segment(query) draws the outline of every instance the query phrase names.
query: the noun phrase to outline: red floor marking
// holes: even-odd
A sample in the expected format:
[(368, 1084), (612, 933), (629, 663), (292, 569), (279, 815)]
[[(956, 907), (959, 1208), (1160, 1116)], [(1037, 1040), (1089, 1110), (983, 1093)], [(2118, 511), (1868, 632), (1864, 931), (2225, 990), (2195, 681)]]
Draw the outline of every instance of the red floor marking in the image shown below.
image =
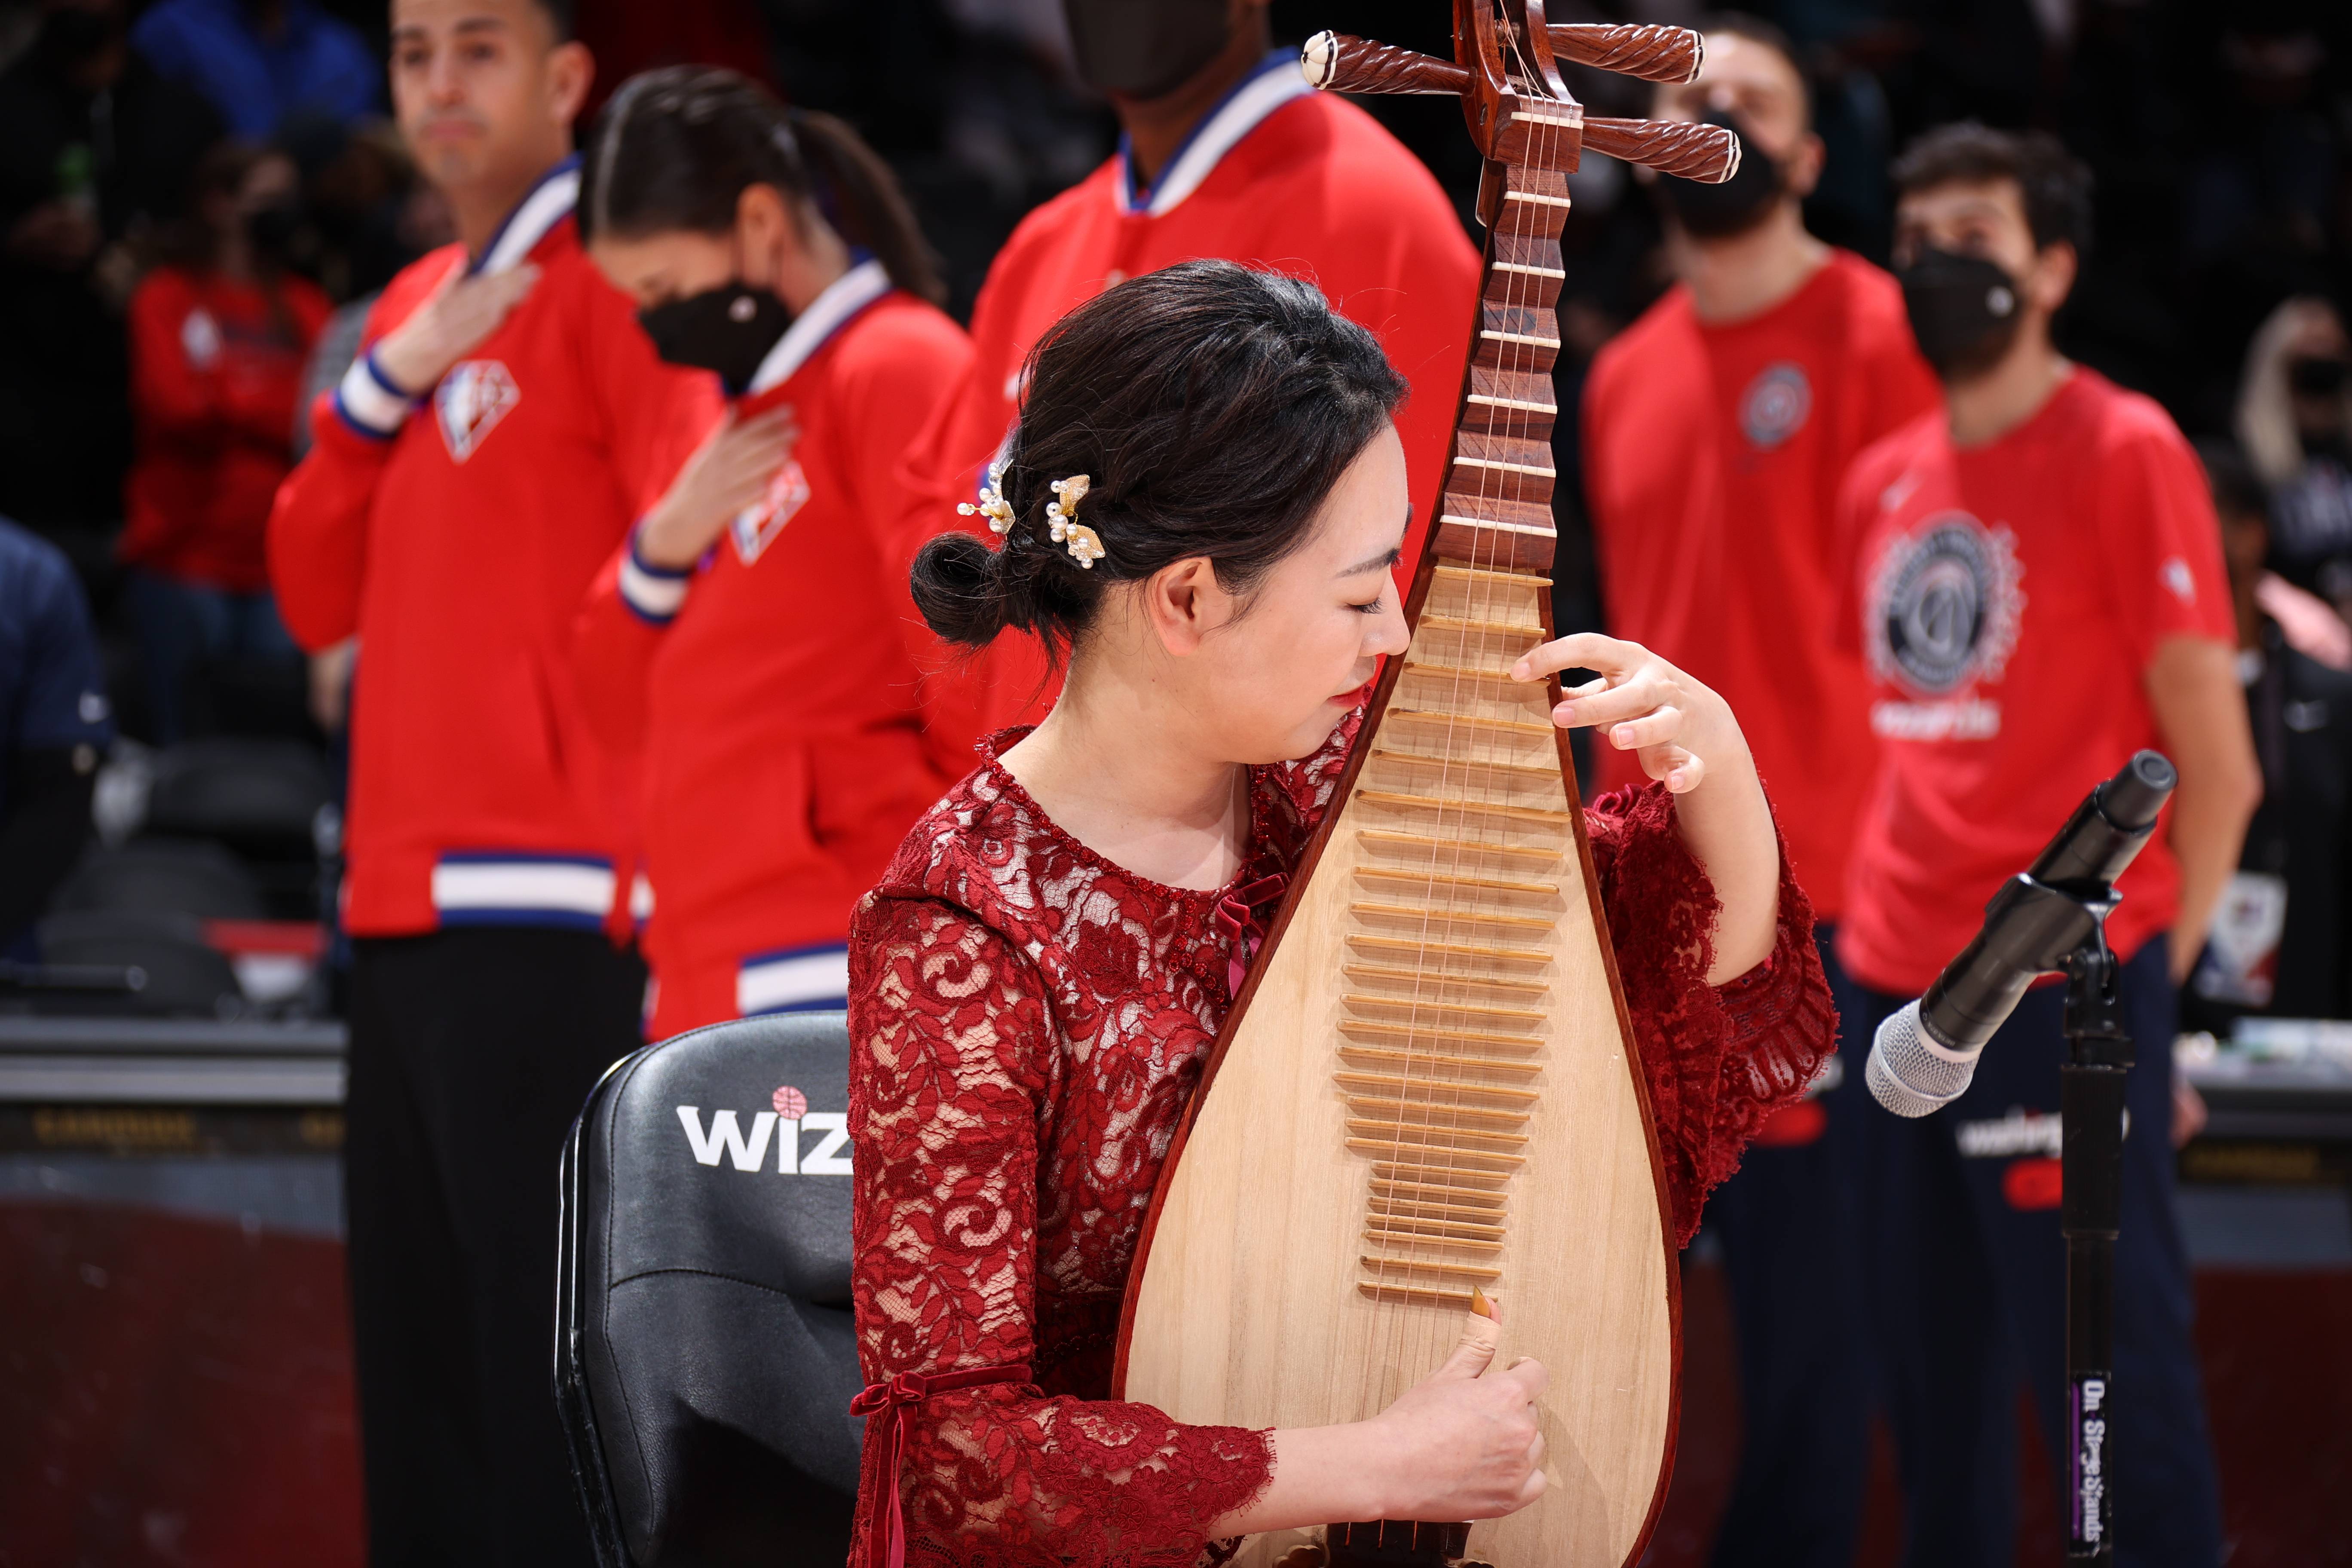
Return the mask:
[[(2229, 1568), (2352, 1568), (2352, 1273), (2205, 1270), (2197, 1275), (2198, 1339), (2204, 1365), (2209, 1416), (2220, 1457)], [(1690, 1265), (1684, 1271), (1683, 1405), (1678, 1463), (1644, 1568), (1703, 1568), (1735, 1475), (1739, 1437), (1736, 1371), (1727, 1296), (1718, 1267)], [(2058, 1568), (2064, 1542), (2039, 1427), (2021, 1395), (2019, 1551), (2020, 1568)], [(1892, 1445), (1882, 1424), (1874, 1436), (1872, 1477), (1856, 1560), (1857, 1568), (1895, 1568), (1900, 1559), (1902, 1510)]]
[[(341, 1251), (337, 1244), (103, 1205), (0, 1202), (0, 1568), (97, 1568), (166, 1563), (189, 1568), (359, 1568), (364, 1555)], [(2352, 1568), (2352, 1273), (2204, 1272), (2198, 1277), (2199, 1331), (2234, 1568)], [(1685, 1269), (1681, 1456), (1647, 1563), (1664, 1568), (1704, 1564), (1737, 1462), (1738, 1408), (1727, 1309), (1719, 1268)], [(2056, 1568), (2062, 1543), (2037, 1431), (2022, 1413), (2020, 1564)], [(1892, 1451), (1880, 1432), (1856, 1568), (1894, 1568), (1900, 1545), (1900, 1514)]]
[(212, 1568), (360, 1568), (362, 1516), (341, 1252), (340, 1245), (105, 1205), (0, 1201), (0, 1565), (9, 1568), (102, 1568), (149, 1563)]

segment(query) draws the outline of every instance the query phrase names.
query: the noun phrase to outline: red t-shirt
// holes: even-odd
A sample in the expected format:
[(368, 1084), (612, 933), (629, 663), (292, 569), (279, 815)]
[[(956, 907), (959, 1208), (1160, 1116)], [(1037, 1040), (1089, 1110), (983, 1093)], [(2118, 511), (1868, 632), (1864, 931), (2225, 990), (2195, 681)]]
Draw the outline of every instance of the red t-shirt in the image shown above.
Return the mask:
[[(1730, 703), (1776, 803), (1794, 868), (1823, 921), (1838, 919), (1846, 863), (1874, 760), (1860, 660), (1835, 646), (1831, 624), (1850, 569), (1834, 530), (1837, 487), (1862, 448), (1940, 403), (1933, 374), (1916, 351), (1897, 286), (1888, 275), (1848, 252), (1837, 251), (1786, 301), (1734, 324), (1703, 324), (1679, 285), (1598, 355), (1583, 395), (1586, 480), (1607, 619), (1612, 634), (1643, 644), (1719, 692)], [(1608, 788), (1643, 782), (1635, 756), (1602, 745), (1601, 784)]]
[[(2006, 879), (2023, 870), (2088, 792), (2140, 749), (2162, 745), (2144, 677), (2160, 642), (2180, 634), (2232, 642), (2235, 629), (2214, 510), (2196, 456), (2158, 405), (2079, 368), (2030, 420), (1989, 445), (1956, 451), (1942, 417), (1922, 417), (1859, 458), (1840, 500), (1841, 520), (1861, 544), (1840, 623), (1840, 638), (1866, 659), (1882, 763), (1852, 860), (1838, 956), (1860, 984), (1895, 994), (1920, 993), (1978, 930), (1984, 904)], [(2111, 945), (2125, 959), (2173, 922), (2179, 895), (2179, 866), (2160, 829), (2118, 884), (2124, 900), (2107, 925)]]
[(331, 307), (322, 291), (300, 277), (285, 277), (271, 287), (163, 266), (149, 273), (134, 292), (128, 310), (137, 457), (125, 486), (126, 529), (117, 549), (121, 558), (172, 578), (248, 594), (268, 588), (265, 534), (275, 494), (291, 466), (291, 439), (305, 363)]

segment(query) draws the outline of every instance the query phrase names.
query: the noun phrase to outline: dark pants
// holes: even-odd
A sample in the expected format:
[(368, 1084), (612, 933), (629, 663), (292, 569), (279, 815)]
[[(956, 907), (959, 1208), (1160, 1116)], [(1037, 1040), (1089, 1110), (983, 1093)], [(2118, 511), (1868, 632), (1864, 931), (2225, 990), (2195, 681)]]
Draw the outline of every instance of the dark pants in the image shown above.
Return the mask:
[(345, 1184), (355, 1353), (373, 1568), (459, 1565), (583, 1567), (593, 1561), (551, 1393), (559, 1154), (567, 1128), (602, 1072), (637, 1046), (644, 967), (595, 932), (478, 927), (405, 939), (361, 939), (353, 944)]
[(195, 689), (198, 679), (215, 666), (241, 661), (299, 667), (302, 656), (283, 624), (268, 591), (242, 593), (133, 569), (129, 574), (125, 594), (137, 626), (152, 733), (157, 744), (175, 744), (198, 726), (196, 710), (204, 707)]
[[(2054, 1156), (2061, 1064), (2063, 984), (2033, 989), (1984, 1049), (1969, 1090), (1931, 1117), (1908, 1121), (1872, 1108), (1864, 1121), (1865, 1288), (1885, 1407), (1895, 1435), (1906, 1498), (1906, 1568), (2007, 1568), (2014, 1557), (2018, 1473), (2016, 1402), (2021, 1378), (2032, 1391), (2048, 1457), (2063, 1468), (2064, 1274)], [(2114, 1295), (2116, 1307), (2111, 1469), (2118, 1563), (2214, 1568), (2221, 1557), (2218, 1488), (2191, 1331), (2192, 1289), (2175, 1211), (2170, 1123), (2175, 998), (2162, 939), (2153, 940), (2123, 969), (2122, 1003), (2137, 1058), (2131, 1073)], [(1908, 1000), (1864, 991), (1866, 1031)]]
[(1856, 1033), (1860, 999), (1832, 957), (1831, 926), (1822, 926), (1816, 935), (1841, 1021), (1838, 1081), (1817, 1096), (1821, 1130), (1807, 1142), (1749, 1147), (1738, 1172), (1711, 1195), (1704, 1221), (1722, 1247), (1737, 1342), (1742, 1434), (1739, 1468), (1711, 1556), (1716, 1568), (1851, 1568), (1869, 1466), (1870, 1366), (1862, 1312), (1859, 1182), (1862, 1113), (1869, 1100), (1861, 1069), (1870, 1037)]

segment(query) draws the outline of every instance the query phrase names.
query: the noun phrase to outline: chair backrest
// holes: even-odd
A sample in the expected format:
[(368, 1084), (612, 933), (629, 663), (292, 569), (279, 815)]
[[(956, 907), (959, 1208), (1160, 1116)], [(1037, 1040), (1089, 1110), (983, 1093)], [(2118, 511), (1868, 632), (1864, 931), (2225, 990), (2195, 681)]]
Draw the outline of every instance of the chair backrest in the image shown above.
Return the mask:
[(318, 811), (335, 799), (331, 780), (315, 749), (295, 741), (216, 736), (181, 743), (156, 754), (145, 831), (160, 835), (221, 838), (236, 842), (283, 842), (309, 848)]
[(601, 1568), (839, 1565), (846, 1556), (863, 1422), (846, 1412), (861, 1384), (850, 1310), (851, 1188), (846, 1135), (848, 1040), (843, 1014), (766, 1015), (696, 1030), (632, 1054), (604, 1077), (574, 1124), (563, 1159), (556, 1389)]
[(212, 841), (142, 839), (110, 848), (95, 848), (87, 853), (52, 900), (54, 911), (114, 910), (155, 915), (176, 914), (205, 919), (260, 920), (268, 914), (264, 896), (252, 872), (231, 851)]
[(35, 930), (43, 963), (136, 970), (135, 990), (122, 994), (54, 994), (36, 998), (37, 1012), (131, 1014), (232, 1019), (247, 1014), (247, 1002), (231, 961), (205, 942), (200, 922), (188, 915), (143, 913), (114, 909), (59, 912), (42, 919)]

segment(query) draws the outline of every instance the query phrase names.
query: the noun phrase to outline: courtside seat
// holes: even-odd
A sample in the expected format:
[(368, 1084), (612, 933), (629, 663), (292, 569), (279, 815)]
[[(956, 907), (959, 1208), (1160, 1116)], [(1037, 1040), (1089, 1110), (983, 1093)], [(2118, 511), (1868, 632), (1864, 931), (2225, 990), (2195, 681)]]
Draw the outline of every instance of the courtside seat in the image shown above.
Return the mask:
[(53, 912), (118, 911), (153, 915), (177, 914), (203, 920), (257, 921), (268, 914), (264, 894), (249, 868), (220, 844), (198, 840), (142, 838), (114, 847), (94, 847), (87, 852), (51, 900)]
[(331, 780), (315, 749), (296, 741), (217, 737), (183, 742), (156, 754), (144, 831), (160, 836), (218, 839), (242, 847), (311, 848), (317, 813), (336, 799)]
[(846, 1553), (863, 1423), (846, 1412), (860, 1385), (850, 1307), (851, 1194), (845, 1131), (848, 1041), (843, 1014), (778, 1014), (709, 1026), (642, 1049), (615, 1065), (592, 1094), (568, 1140), (563, 1160), (556, 1392), (601, 1568), (781, 1568), (803, 1563), (838, 1568)]
[(231, 961), (206, 942), (200, 921), (184, 913), (85, 909), (51, 914), (36, 924), (36, 941), (44, 964), (122, 971), (134, 988), (121, 994), (52, 993), (37, 996), (35, 1005), (42, 1013), (116, 1014), (232, 1019), (246, 1016), (247, 1005)]

